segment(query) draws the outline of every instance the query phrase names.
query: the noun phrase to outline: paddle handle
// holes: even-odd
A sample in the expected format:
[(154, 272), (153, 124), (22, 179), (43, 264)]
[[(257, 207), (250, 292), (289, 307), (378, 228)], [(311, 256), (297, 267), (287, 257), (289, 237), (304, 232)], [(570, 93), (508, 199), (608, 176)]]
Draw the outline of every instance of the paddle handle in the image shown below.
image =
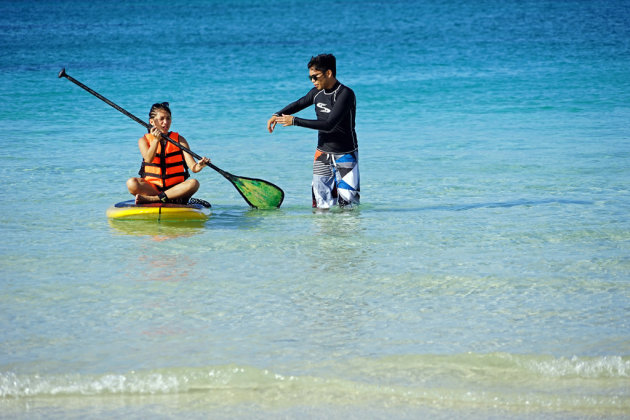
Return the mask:
[[(100, 94), (82, 83), (66, 73), (65, 68), (63, 68), (58, 75), (59, 78), (65, 77), (70, 81), (106, 103), (128, 117), (150, 130), (152, 126), (126, 110)], [(169, 137), (163, 133), (161, 133), (162, 138), (172, 143), (198, 160), (202, 159), (202, 157)], [(209, 162), (208, 166), (225, 176), (227, 173)]]
[(100, 99), (120, 112), (134, 120), (148, 129), (152, 128), (150, 125), (137, 117), (116, 104), (90, 88), (66, 73), (65, 68), (64, 68), (59, 72), (58, 77), (60, 78), (64, 77), (83, 89)]

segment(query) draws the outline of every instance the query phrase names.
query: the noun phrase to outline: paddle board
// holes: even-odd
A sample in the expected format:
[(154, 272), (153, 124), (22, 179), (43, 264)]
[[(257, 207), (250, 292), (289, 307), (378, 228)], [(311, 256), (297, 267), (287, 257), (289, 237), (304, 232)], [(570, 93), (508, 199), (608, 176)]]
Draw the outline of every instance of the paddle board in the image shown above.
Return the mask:
[(154, 220), (158, 221), (163, 220), (203, 220), (207, 219), (210, 213), (210, 208), (205, 207), (201, 204), (196, 203), (184, 205), (179, 204), (163, 203), (135, 204), (135, 200), (128, 200), (116, 204), (109, 208), (106, 213), (108, 218), (118, 220)]

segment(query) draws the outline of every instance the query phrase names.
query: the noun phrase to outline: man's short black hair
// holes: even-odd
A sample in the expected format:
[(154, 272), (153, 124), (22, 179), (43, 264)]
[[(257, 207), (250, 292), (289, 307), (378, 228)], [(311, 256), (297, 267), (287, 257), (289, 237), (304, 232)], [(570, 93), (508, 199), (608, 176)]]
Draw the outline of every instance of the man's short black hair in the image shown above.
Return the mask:
[(314, 67), (317, 70), (324, 72), (331, 69), (333, 77), (336, 77), (336, 57), (332, 54), (321, 54), (311, 58), (308, 64), (308, 68)]

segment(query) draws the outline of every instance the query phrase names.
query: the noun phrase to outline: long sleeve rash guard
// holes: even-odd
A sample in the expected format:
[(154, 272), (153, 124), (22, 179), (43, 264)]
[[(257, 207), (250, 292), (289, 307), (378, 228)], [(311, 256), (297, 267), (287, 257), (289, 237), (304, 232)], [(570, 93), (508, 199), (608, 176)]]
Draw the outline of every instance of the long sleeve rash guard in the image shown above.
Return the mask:
[(347, 153), (357, 150), (358, 146), (355, 129), (356, 99), (354, 92), (346, 86), (338, 82), (331, 91), (312, 89), (306, 95), (277, 112), (276, 115), (291, 115), (315, 104), (316, 120), (294, 117), (294, 125), (318, 130), (318, 149), (324, 152), (339, 153)]

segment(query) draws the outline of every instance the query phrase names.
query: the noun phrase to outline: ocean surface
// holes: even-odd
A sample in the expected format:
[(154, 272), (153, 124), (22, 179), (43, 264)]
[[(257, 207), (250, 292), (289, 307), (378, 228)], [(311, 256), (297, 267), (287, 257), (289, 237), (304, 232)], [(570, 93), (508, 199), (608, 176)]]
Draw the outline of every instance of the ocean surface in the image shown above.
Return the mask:
[[(630, 417), (630, 2), (619, 0), (278, 1), (0, 1), (0, 122), (4, 129), (0, 142), (0, 418), (383, 419), (589, 419)], [(251, 210), (230, 183), (209, 167), (194, 176), (202, 183), (197, 196), (214, 204), (211, 217), (204, 223), (109, 222), (104, 212), (113, 204), (130, 198), (124, 182), (136, 174), (141, 160), (136, 141), (146, 130), (141, 126), (57, 74), (62, 70), (146, 121), (151, 103), (170, 101), (174, 129), (186, 137), (192, 150), (233, 174), (269, 180), (283, 188), (287, 197), (279, 210)], [(312, 55), (331, 52), (338, 57), (338, 79), (356, 91), (362, 205), (349, 211), (313, 212), (310, 185), (316, 132), (296, 126), (266, 131), (269, 116), (311, 89), (306, 64)], [(299, 114), (314, 119), (313, 108)]]

